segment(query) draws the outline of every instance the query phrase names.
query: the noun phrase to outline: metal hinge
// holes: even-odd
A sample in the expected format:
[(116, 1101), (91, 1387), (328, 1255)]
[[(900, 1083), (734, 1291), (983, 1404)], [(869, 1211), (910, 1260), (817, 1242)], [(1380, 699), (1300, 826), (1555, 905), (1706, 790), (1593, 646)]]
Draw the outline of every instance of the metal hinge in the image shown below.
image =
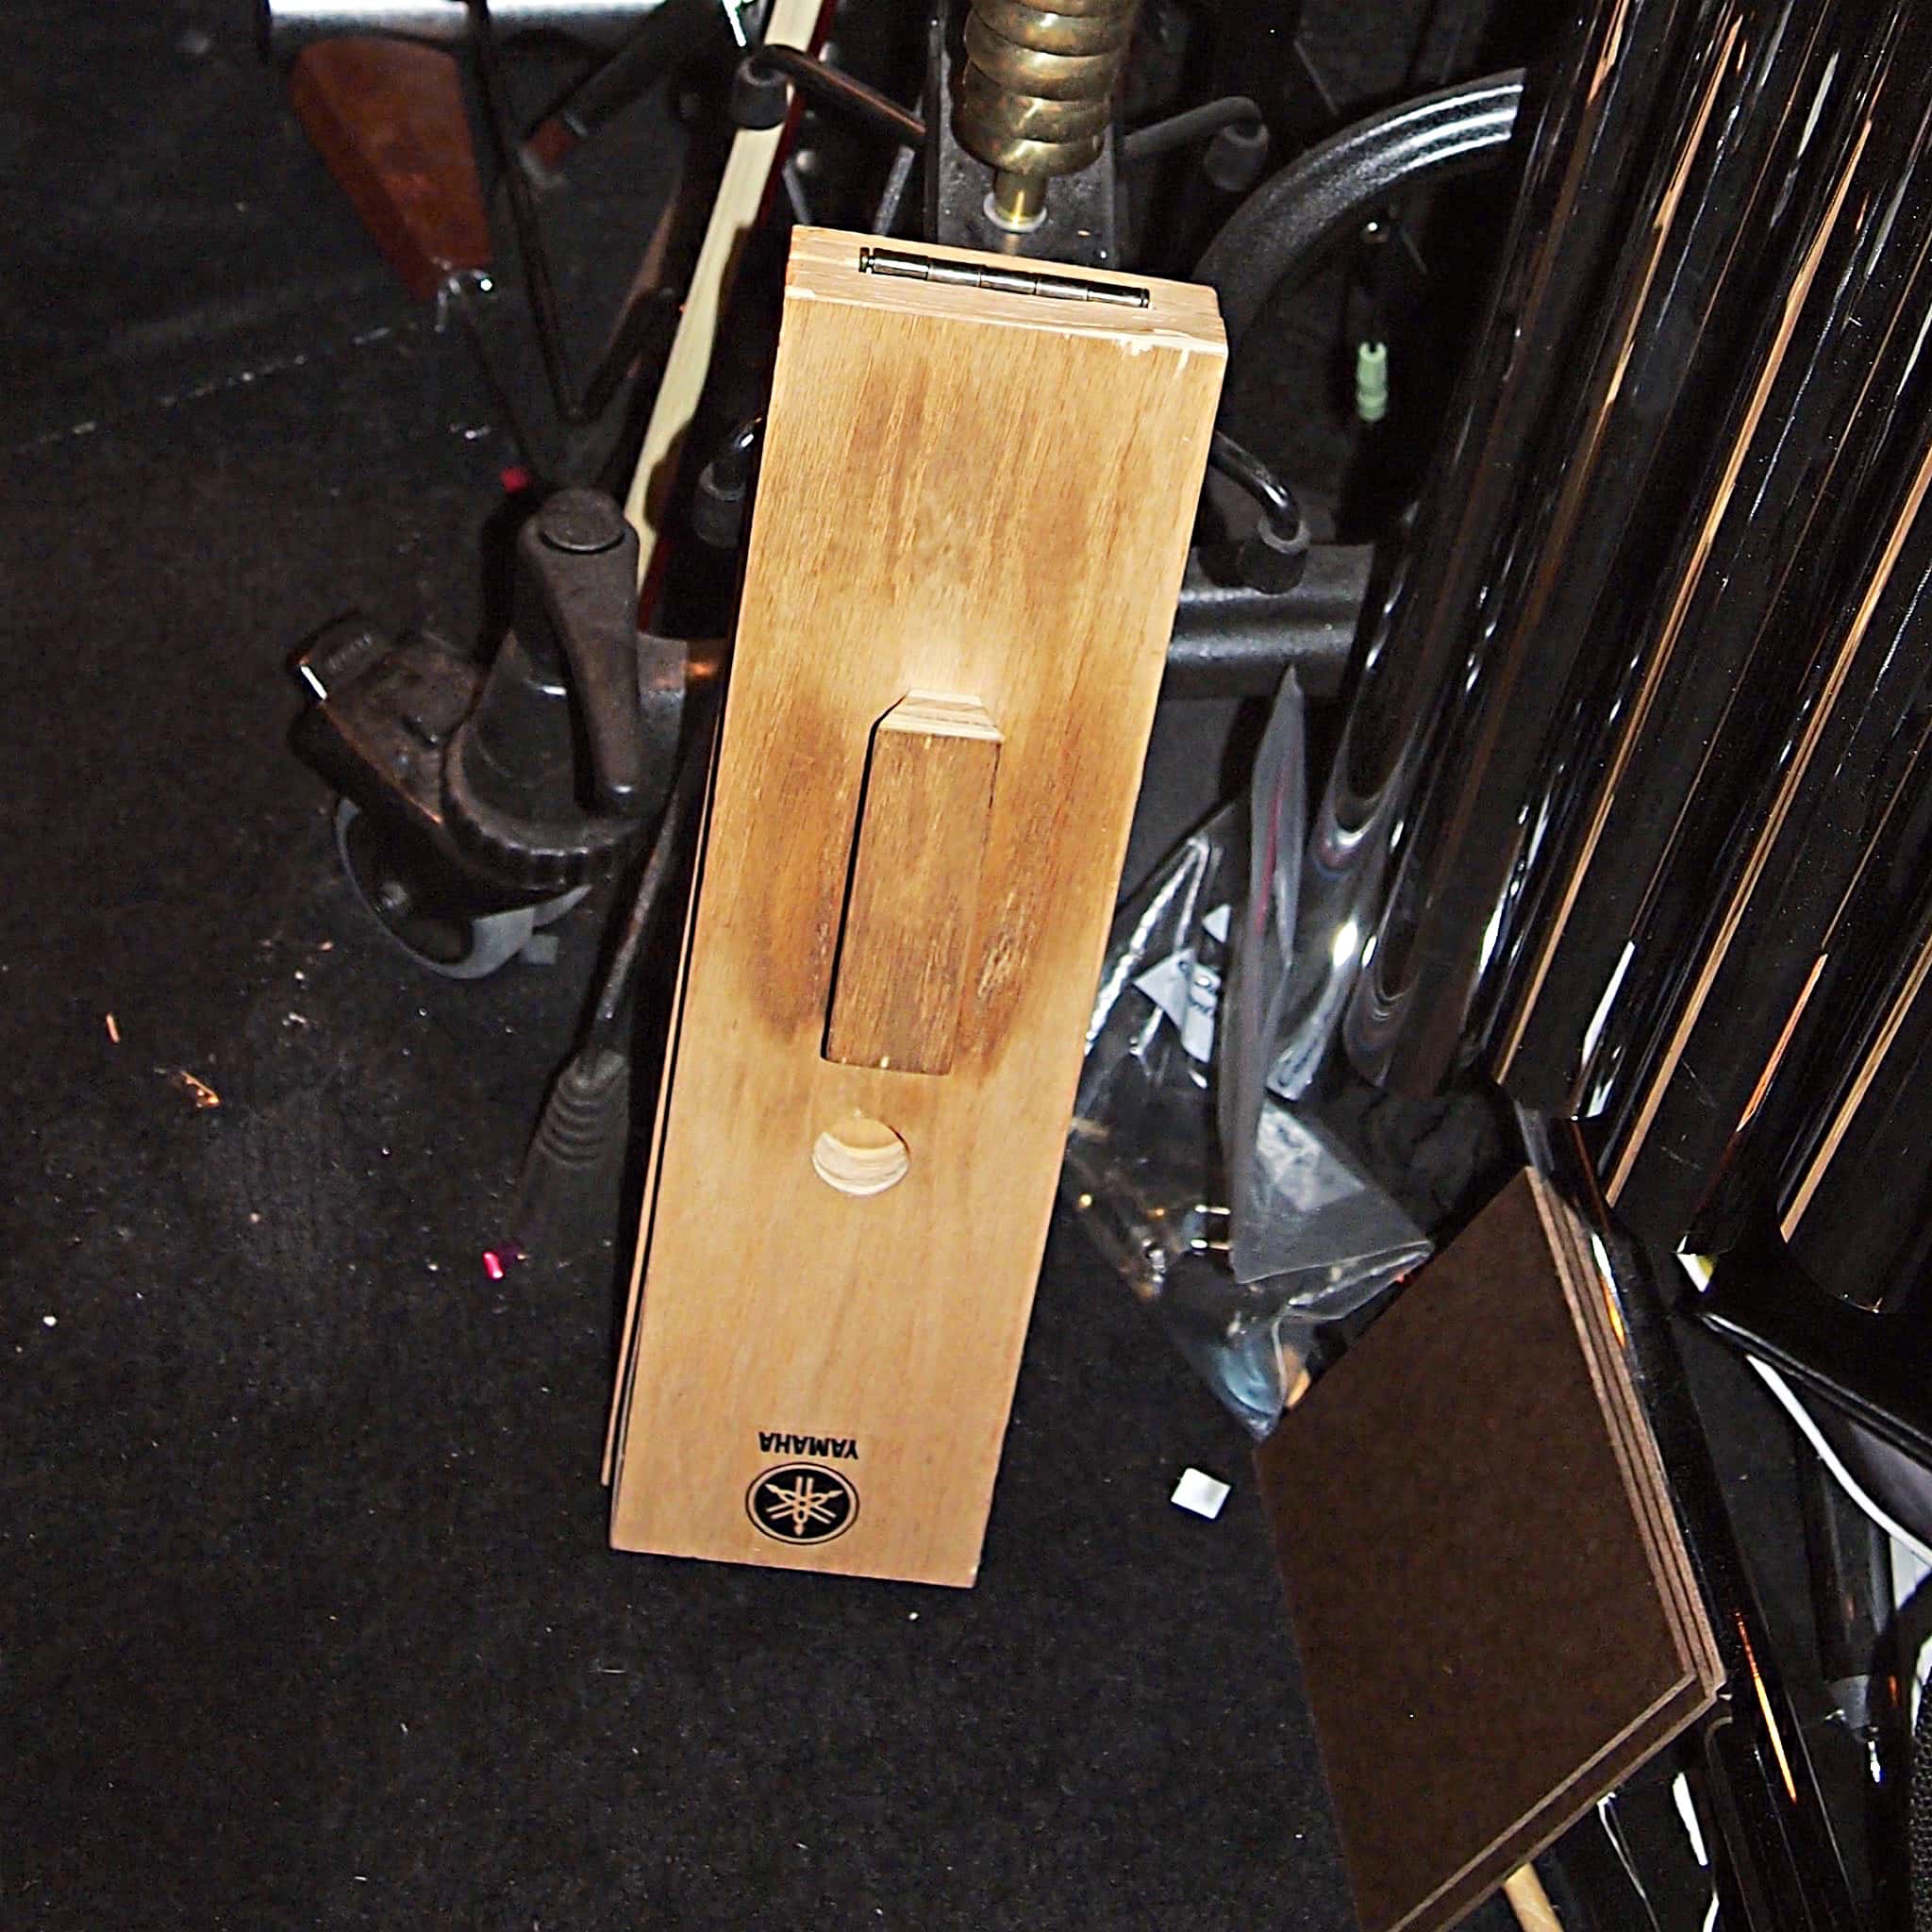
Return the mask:
[(1080, 276), (943, 260), (912, 252), (874, 247), (860, 247), (858, 263), (859, 273), (1046, 298), (1144, 308), (1150, 305), (1149, 290)]

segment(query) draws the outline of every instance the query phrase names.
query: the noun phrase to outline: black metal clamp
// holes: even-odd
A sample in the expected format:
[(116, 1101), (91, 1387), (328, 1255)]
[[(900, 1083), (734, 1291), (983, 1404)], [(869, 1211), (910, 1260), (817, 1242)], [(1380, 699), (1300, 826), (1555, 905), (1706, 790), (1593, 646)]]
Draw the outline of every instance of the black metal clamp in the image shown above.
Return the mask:
[(358, 616), (330, 625), (299, 654), (294, 669), (314, 701), (295, 724), (294, 748), (342, 794), (337, 827), (352, 882), (378, 919), (425, 966), (461, 977), (494, 970), (540, 925), (624, 862), (644, 838), (670, 792), (692, 668), (685, 643), (640, 633), (635, 624), (639, 540), (610, 498), (585, 489), (556, 493), (520, 533), (511, 625), (487, 672), (427, 633), (395, 638)]

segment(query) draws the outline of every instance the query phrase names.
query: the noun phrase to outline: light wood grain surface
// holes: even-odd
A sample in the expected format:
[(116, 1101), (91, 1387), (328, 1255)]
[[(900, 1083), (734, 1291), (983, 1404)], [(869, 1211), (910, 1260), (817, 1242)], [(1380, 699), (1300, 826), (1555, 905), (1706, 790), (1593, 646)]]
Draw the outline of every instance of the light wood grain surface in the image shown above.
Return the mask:
[(1563, 1932), (1563, 1926), (1533, 1865), (1524, 1864), (1505, 1880), (1503, 1890), (1522, 1932)]
[[(644, 1270), (618, 1420), (611, 1533), (619, 1547), (966, 1585), (975, 1570), (1224, 368), (1224, 342), (1210, 292), (1155, 281), (1142, 310), (862, 275), (857, 236), (802, 229), (795, 236), (734, 662), (641, 1256)], [(880, 721), (916, 692), (970, 696), (1002, 736), (970, 918), (952, 1065), (943, 1074), (841, 1064), (824, 1053), (870, 746)], [(749, 1497), (794, 1437), (816, 1442), (858, 1505), (826, 1541), (787, 1541), (756, 1525)], [(904, 1141), (908, 1172), (883, 1193), (859, 1197), (826, 1184), (811, 1158), (822, 1134), (862, 1117)]]

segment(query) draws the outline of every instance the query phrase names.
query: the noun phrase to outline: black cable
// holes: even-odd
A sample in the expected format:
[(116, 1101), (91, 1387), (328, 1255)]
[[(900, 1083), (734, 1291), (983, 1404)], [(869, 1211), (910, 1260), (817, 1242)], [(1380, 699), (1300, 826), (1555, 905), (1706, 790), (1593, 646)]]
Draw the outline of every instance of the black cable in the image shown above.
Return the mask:
[(545, 115), (522, 146), (525, 161), (543, 169), (554, 169), (570, 151), (611, 120), (675, 67), (687, 63), (713, 39), (724, 34), (724, 14), (717, 0), (662, 0), (617, 52), (599, 64)]
[[(1438, 34), (1443, 0), (1429, 0), (1424, 18), (1419, 26), (1400, 90), (1403, 94), (1444, 87), (1457, 78), (1464, 60), (1465, 43), (1474, 42), (1484, 26), (1484, 8), (1459, 5), (1445, 33)], [(1442, 42), (1429, 58), (1434, 42)]]
[(1364, 225), (1360, 235), (1357, 261), (1358, 280), (1367, 301), (1367, 319), (1360, 340), (1365, 343), (1386, 344), (1391, 248), (1401, 226), (1392, 208), (1385, 208)]
[(451, 278), (452, 308), (463, 326), (485, 382), (508, 424), (512, 441), (525, 463), (535, 471), (542, 468), (539, 460), (540, 446), (533, 436), (513, 385), (505, 373), (490, 338), (489, 298), (466, 278)]
[(667, 353), (681, 314), (682, 302), (675, 292), (661, 288), (648, 288), (640, 292), (621, 317), (605, 352), (585, 385), (581, 405), (582, 420), (587, 423), (598, 421), (612, 403), (629, 371), (654, 347)]
[(1507, 151), (1524, 92), (1522, 70), (1512, 70), (1455, 86), (1372, 115), (1322, 142), (1275, 174), (1242, 203), (1202, 255), (1194, 277), (1216, 288), (1231, 349), (1237, 344), (1274, 291), (1291, 275), (1306, 276), (1334, 244), (1352, 236), (1398, 192), (1440, 182), (1491, 164)]
[(1130, 163), (1157, 158), (1215, 134), (1224, 127), (1243, 125), (1257, 129), (1266, 125), (1258, 106), (1249, 97), (1230, 95), (1211, 101), (1128, 132), (1122, 142), (1122, 160)]
[(768, 75), (778, 75), (818, 101), (891, 133), (900, 144), (918, 148), (925, 139), (925, 125), (921, 118), (888, 96), (847, 73), (797, 48), (772, 45), (748, 52), (739, 63), (739, 73), (755, 87)]
[(1209, 465), (1241, 488), (1260, 506), (1262, 516), (1258, 525), (1241, 545), (1237, 562), (1242, 583), (1254, 590), (1282, 594), (1297, 587), (1307, 567), (1312, 536), (1291, 487), (1255, 454), (1223, 431), (1216, 430), (1210, 441)]
[(708, 729), (691, 733), (618, 941), (607, 964), (592, 1012), (577, 1046), (556, 1074), (522, 1163), (510, 1208), (506, 1239), (494, 1252), (520, 1261), (562, 1262), (591, 1251), (611, 1236), (621, 1193), (623, 1163), (632, 1126), (631, 1093), (632, 1051), (625, 1026), (639, 966), (682, 853), (708, 768)]
[[(547, 383), (558, 418), (569, 427), (584, 427), (600, 420), (614, 400), (626, 375), (657, 336), (666, 339), (675, 327), (678, 298), (662, 290), (645, 290), (620, 316), (603, 353), (579, 393), (574, 382), (562, 336), (560, 308), (537, 211), (529, 161), (515, 139), (503, 60), (488, 0), (468, 0), (486, 124), (501, 186), (507, 195)], [(607, 119), (690, 43), (691, 27), (717, 12), (713, 0), (666, 0), (638, 35), (571, 99), (583, 112)], [(586, 134), (600, 123), (594, 118), (578, 127), (568, 108), (542, 125), (569, 125)], [(520, 432), (517, 439), (529, 456), (533, 447)]]
[(896, 151), (869, 225), (872, 232), (883, 237), (890, 237), (895, 229), (913, 169), (920, 157), (919, 148), (902, 145)]
[(1291, 488), (1257, 456), (1222, 430), (1215, 430), (1210, 442), (1209, 465), (1237, 484), (1259, 505), (1280, 537), (1291, 540), (1303, 525), (1303, 517)]
[(645, 941), (656, 921), (657, 913), (708, 769), (708, 732), (694, 733), (682, 758), (619, 940), (609, 958), (579, 1051), (622, 1050), (622, 1024)]
[(690, 525), (702, 542), (722, 551), (735, 551), (741, 537), (745, 511), (762, 442), (764, 420), (760, 414), (742, 423), (701, 468), (694, 490), (689, 514)]
[(495, 36), (489, 0), (465, 0), (472, 25), (478, 75), (493, 158), (508, 194), (520, 258), (537, 327), (540, 350), (557, 412), (566, 424), (580, 425), (585, 419), (571, 385), (562, 346), (559, 306), (534, 204), (534, 192), (522, 160), (512, 124), (501, 53)]
[[(1426, 0), (1423, 17), (1418, 26), (1402, 79), (1400, 92), (1407, 94), (1424, 83), (1427, 69), (1424, 63), (1429, 45), (1435, 35), (1443, 0)], [(1438, 78), (1445, 82), (1450, 76), (1443, 75)]]

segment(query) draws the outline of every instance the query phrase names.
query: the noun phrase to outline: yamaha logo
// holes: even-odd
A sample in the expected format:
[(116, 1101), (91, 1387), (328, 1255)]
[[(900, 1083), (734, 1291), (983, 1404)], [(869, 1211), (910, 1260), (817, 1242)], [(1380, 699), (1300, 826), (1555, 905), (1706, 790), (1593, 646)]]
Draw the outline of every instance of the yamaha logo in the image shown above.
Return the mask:
[(752, 1484), (746, 1495), (746, 1509), (752, 1523), (761, 1533), (783, 1543), (809, 1544), (830, 1541), (849, 1528), (858, 1510), (858, 1491), (848, 1477), (831, 1469), (809, 1463), (789, 1463), (766, 1472)]

